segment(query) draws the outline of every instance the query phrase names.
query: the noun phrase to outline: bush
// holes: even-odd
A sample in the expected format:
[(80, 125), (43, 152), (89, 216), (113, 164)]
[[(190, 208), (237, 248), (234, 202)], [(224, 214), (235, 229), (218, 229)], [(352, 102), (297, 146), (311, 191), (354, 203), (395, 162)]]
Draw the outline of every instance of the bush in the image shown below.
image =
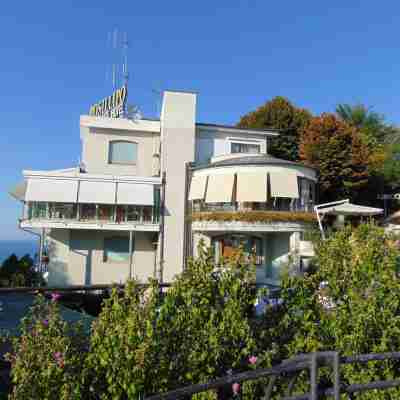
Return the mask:
[(83, 368), (83, 362), (87, 348), (86, 339), (80, 324), (70, 326), (61, 319), (57, 302), (55, 296), (52, 302), (46, 301), (43, 297), (39, 296), (29, 315), (22, 320), (22, 329), (21, 336), (12, 340), (13, 348), (12, 352), (6, 355), (6, 359), (11, 362), (11, 376), (13, 388), (9, 398), (18, 400), (45, 399), (83, 399), (83, 388), (81, 384), (81, 379)]
[[(288, 357), (300, 353), (319, 351), (335, 350), (345, 355), (379, 352), (400, 351), (400, 282), (397, 272), (397, 263), (399, 252), (392, 239), (385, 235), (383, 230), (372, 224), (364, 224), (355, 229), (348, 226), (317, 246), (316, 270), (302, 277), (286, 277), (283, 294), (287, 308), (278, 330), (286, 335), (285, 341), (281, 342), (282, 357)], [(363, 383), (380, 379), (392, 379), (400, 377), (399, 364), (391, 362), (377, 362), (364, 365), (343, 367), (342, 377), (350, 383)], [(379, 393), (372, 392), (358, 397), (372, 399), (386, 398), (383, 392)], [(400, 398), (400, 392), (392, 391), (393, 398)]]
[(210, 253), (202, 251), (199, 259), (190, 261), (186, 271), (179, 276), (168, 291), (162, 297), (155, 281), (145, 293), (135, 282), (130, 282), (123, 293), (114, 290), (110, 299), (105, 302), (104, 308), (93, 328), (90, 353), (88, 357), (87, 370), (92, 372), (86, 378), (94, 383), (94, 392), (104, 393), (104, 398), (135, 398), (139, 396), (169, 390), (184, 385), (206, 381), (226, 374), (228, 370), (239, 370), (247, 367), (249, 357), (255, 349), (255, 342), (251, 332), (248, 316), (249, 307), (254, 303), (254, 293), (247, 284), (254, 278), (254, 271), (250, 266), (246, 266), (241, 255), (229, 261), (223, 260), (217, 271)]

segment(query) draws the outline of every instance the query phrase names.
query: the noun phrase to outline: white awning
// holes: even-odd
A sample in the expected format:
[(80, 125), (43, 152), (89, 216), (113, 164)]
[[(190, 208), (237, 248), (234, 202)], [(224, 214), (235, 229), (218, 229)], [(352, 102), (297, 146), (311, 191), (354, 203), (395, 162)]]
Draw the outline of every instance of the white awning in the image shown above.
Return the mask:
[(296, 171), (290, 170), (282, 172), (270, 172), (270, 177), (271, 197), (290, 198), (299, 198), (298, 180)]
[(26, 192), (25, 201), (50, 202), (75, 203), (77, 198), (77, 187), (78, 185), (76, 180), (56, 179), (37, 179), (31, 178), (28, 179)]
[(362, 206), (350, 203), (345, 203), (339, 205), (318, 209), (319, 214), (342, 215), (352, 215), (369, 216), (381, 214), (383, 213), (383, 210), (379, 208), (368, 207), (366, 206)]
[(193, 176), (191, 182), (189, 196), (189, 200), (204, 200), (205, 197), (207, 180), (208, 176), (206, 175), (202, 175), (198, 176)]
[(24, 181), (15, 186), (9, 193), (11, 196), (20, 201), (24, 201), (25, 199), (27, 187), (27, 185), (26, 181)]
[(153, 185), (148, 184), (130, 183), (118, 183), (117, 190), (117, 204), (130, 205), (147, 205), (152, 206), (154, 203), (154, 192)]
[(116, 188), (116, 182), (100, 181), (80, 181), (78, 201), (80, 203), (115, 204)]
[(237, 191), (236, 200), (239, 202), (267, 202), (267, 175), (266, 171), (261, 171), (257, 172), (237, 172)]
[(234, 173), (230, 174), (220, 174), (210, 175), (208, 179), (208, 183), (206, 197), (206, 203), (216, 203), (221, 202), (228, 203), (232, 202), (233, 189), (234, 181)]

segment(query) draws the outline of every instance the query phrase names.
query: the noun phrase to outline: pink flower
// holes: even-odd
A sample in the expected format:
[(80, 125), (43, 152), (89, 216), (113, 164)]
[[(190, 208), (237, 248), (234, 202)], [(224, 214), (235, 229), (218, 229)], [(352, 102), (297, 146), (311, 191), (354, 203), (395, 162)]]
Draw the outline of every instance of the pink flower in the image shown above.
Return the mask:
[(51, 296), (51, 300), (54, 302), (58, 301), (61, 297), (62, 296), (58, 293), (52, 293)]
[(253, 356), (250, 357), (249, 360), (248, 360), (251, 365), (255, 365), (257, 362), (257, 357), (253, 355)]
[(232, 387), (233, 392), (235, 395), (239, 393), (240, 389), (240, 384), (238, 383), (234, 383), (233, 382)]

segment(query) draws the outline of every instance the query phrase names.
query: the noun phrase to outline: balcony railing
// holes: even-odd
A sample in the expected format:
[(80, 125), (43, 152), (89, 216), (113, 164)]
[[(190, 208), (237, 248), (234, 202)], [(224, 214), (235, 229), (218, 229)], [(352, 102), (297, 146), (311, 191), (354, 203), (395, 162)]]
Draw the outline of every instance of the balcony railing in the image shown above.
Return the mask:
[(192, 212), (235, 212), (258, 211), (270, 211), (277, 212), (281, 211), (286, 212), (313, 212), (313, 207), (314, 205), (312, 201), (304, 201), (297, 199), (276, 198), (276, 199), (265, 203), (253, 202), (241, 203), (237, 202), (227, 203), (206, 203), (203, 201), (193, 201), (192, 206)]
[(46, 202), (31, 202), (27, 204), (22, 220), (29, 220), (68, 221), (93, 223), (142, 224), (159, 224), (160, 211), (159, 207), (147, 206), (117, 205), (91, 204), (50, 203)]

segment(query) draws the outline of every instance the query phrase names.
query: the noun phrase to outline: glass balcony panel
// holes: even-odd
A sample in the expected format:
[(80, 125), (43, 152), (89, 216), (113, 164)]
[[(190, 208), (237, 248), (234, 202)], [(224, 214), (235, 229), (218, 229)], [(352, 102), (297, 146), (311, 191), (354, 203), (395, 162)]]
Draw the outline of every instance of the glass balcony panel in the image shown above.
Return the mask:
[(97, 217), (98, 215), (98, 220), (101, 221), (112, 222), (114, 217), (114, 206), (110, 205), (100, 205), (99, 204), (97, 212), (98, 211)]
[(85, 221), (92, 221), (96, 220), (96, 205), (94, 204), (81, 204), (80, 207), (80, 220)]
[(62, 219), (60, 220), (69, 219), (76, 219), (77, 212), (77, 208), (76, 204), (60, 203), (49, 203), (48, 211), (49, 209), (48, 218), (51, 219)]
[(31, 202), (27, 204), (26, 217), (29, 220), (35, 219), (50, 220), (74, 220), (82, 222), (117, 223), (133, 223), (154, 224), (159, 223), (160, 215), (160, 207), (144, 206), (105, 205), (87, 204), (53, 203), (39, 202)]
[(141, 208), (137, 206), (128, 206), (127, 209), (127, 221), (130, 222), (137, 222), (141, 221), (141, 217), (142, 211), (141, 213)]

